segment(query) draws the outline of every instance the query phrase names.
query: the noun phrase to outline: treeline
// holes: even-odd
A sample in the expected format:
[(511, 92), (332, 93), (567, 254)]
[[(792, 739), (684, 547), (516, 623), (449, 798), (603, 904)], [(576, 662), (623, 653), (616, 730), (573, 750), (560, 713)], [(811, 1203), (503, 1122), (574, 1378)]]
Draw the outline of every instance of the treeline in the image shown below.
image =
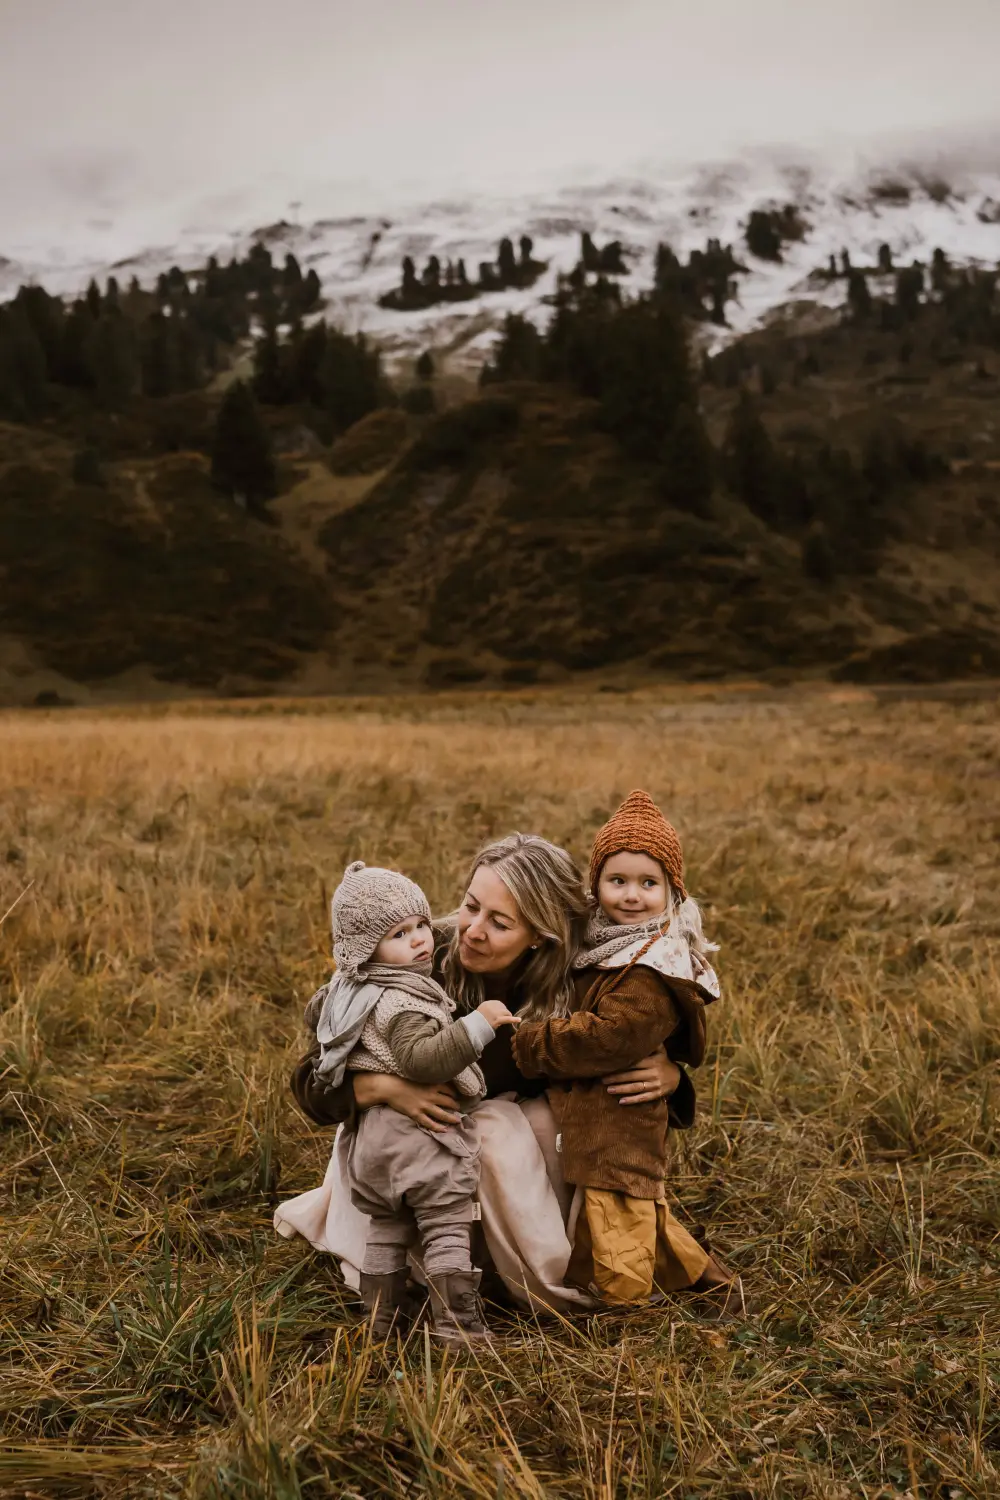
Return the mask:
[(305, 420), (327, 442), (372, 410), (395, 399), (383, 368), (379, 351), (360, 334), (352, 337), (322, 321), (307, 328), (297, 325), (284, 340), (273, 321), (255, 345), (253, 384), (254, 396), (266, 406), (303, 406)]
[[(595, 402), (597, 423), (615, 437), (629, 458), (648, 466), (656, 491), (667, 504), (707, 518), (716, 511), (716, 492), (723, 489), (738, 499), (770, 529), (799, 541), (805, 569), (820, 582), (839, 574), (863, 574), (874, 569), (889, 534), (893, 499), (908, 486), (944, 472), (947, 465), (921, 443), (888, 429), (873, 432), (860, 453), (819, 440), (797, 446), (777, 443), (768, 432), (756, 399), (747, 388), (741, 389), (719, 448), (710, 442), (700, 411), (696, 381), (690, 365), (681, 300), (674, 287), (625, 301), (616, 286), (603, 282), (574, 291), (564, 287), (553, 320), (544, 334), (522, 316), (508, 315), (492, 358), (480, 377), (484, 385), (525, 379), (566, 384)], [(705, 373), (717, 379), (712, 360)]]
[(224, 267), (213, 258), (200, 273), (188, 274), (176, 267), (159, 276), (154, 290), (144, 290), (136, 277), (125, 290), (112, 275), (103, 290), (92, 280), (84, 296), (68, 304), (35, 285), (21, 287), (13, 300), (0, 308), (0, 416), (17, 421), (32, 421), (46, 415), (60, 389), (76, 392), (105, 410), (120, 410), (135, 396), (161, 398), (200, 388), (227, 364), (232, 347), (249, 335), (253, 322), (295, 324), (321, 302), (322, 290), (314, 269), (304, 275), (292, 254), (278, 267), (266, 247), (256, 244), (244, 260), (234, 259)]
[(437, 255), (431, 255), (419, 275), (412, 257), (407, 256), (402, 260), (400, 285), (379, 299), (379, 306), (400, 311), (420, 309), (441, 303), (469, 300), (485, 293), (532, 286), (547, 267), (547, 263), (533, 259), (533, 240), (526, 233), (520, 237), (518, 253), (509, 237), (500, 240), (496, 261), (479, 263), (476, 280), (470, 279), (464, 259), (442, 261)]
[(819, 582), (830, 582), (837, 574), (863, 574), (874, 571), (890, 532), (892, 500), (908, 487), (947, 471), (947, 464), (921, 442), (888, 428), (872, 429), (859, 454), (822, 440), (809, 446), (779, 445), (771, 438), (754, 397), (744, 388), (732, 412), (719, 457), (719, 471), (728, 489), (771, 529), (800, 539), (804, 569)]
[[(934, 249), (929, 267), (918, 261), (896, 268), (889, 245), (882, 245), (876, 267), (853, 266), (844, 251), (839, 272), (847, 282), (844, 316), (854, 324), (869, 325), (891, 332), (929, 318), (959, 342), (1000, 348), (1000, 299), (997, 294), (998, 273), (973, 267), (955, 267), (942, 249)], [(868, 282), (871, 277), (884, 278), (893, 277), (891, 296), (874, 294)], [(837, 271), (834, 262), (828, 274), (831, 278)]]
[(667, 500), (695, 512), (708, 508), (715, 479), (713, 457), (699, 411), (682, 315), (669, 299), (655, 292), (632, 300), (624, 300), (617, 285), (603, 279), (593, 286), (561, 288), (552, 320), (543, 334), (520, 315), (508, 315), (492, 359), (482, 371), (482, 384), (527, 379), (565, 383), (597, 403), (599, 423), (619, 441), (627, 455), (651, 465)]

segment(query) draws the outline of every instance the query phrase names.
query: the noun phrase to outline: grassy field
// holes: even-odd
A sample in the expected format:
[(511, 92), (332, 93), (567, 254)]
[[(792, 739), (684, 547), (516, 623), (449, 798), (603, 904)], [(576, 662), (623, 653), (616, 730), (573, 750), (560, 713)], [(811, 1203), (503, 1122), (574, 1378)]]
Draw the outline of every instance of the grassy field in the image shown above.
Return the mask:
[[(0, 1495), (259, 1497), (769, 1497), (983, 1497), (1000, 1494), (1000, 1211), (997, 1105), (1000, 1100), (1000, 737), (996, 702), (885, 702), (866, 694), (686, 692), (622, 696), (455, 697), (288, 710), (9, 714), (0, 723), (0, 1368)], [(760, 1305), (746, 1324), (716, 1327), (680, 1297), (659, 1310), (562, 1326), (498, 1316), (493, 1351), (447, 1357), (415, 1338), (401, 1355), (374, 1347), (330, 1264), (271, 1231), (274, 1202), (319, 1181), (331, 1142), (296, 1114), (285, 1081), (301, 1045), (301, 1006), (328, 971), (327, 898), (348, 857), (395, 863), (423, 882), (437, 911), (454, 905), (476, 846), (513, 828), (540, 831), (584, 856), (596, 825), (635, 783), (656, 793), (679, 826), (724, 977), (694, 1129), (677, 1143), (672, 1184), (684, 1218), (705, 1223)]]

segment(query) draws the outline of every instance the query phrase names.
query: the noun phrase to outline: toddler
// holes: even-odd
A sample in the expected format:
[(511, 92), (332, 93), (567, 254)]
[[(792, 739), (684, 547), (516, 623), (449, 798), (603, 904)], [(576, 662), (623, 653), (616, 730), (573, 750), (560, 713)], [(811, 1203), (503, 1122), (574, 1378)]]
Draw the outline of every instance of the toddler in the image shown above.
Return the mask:
[(347, 1142), (347, 1177), (353, 1204), (371, 1219), (361, 1278), (361, 1295), (377, 1337), (386, 1337), (405, 1296), (407, 1251), (419, 1240), (436, 1336), (453, 1343), (486, 1335), (476, 1307), (479, 1276), (471, 1264), (470, 1229), (478, 1186), (479, 1148), (475, 1125), (468, 1113), (486, 1090), (477, 1060), (499, 1026), (516, 1019), (501, 1001), (486, 1001), (470, 1014), (453, 1021), (454, 1003), (431, 975), (434, 942), (428, 901), (418, 886), (403, 875), (356, 861), (348, 866), (332, 900), (333, 945), (337, 968), (323, 998), (316, 1032), (321, 1051), (316, 1073), (336, 1088), (347, 1070), (390, 1073), (418, 1083), (452, 1082), (459, 1094), (460, 1123), (432, 1133), (386, 1105), (365, 1110)]
[[(668, 1211), (664, 1186), (670, 1106), (665, 1099), (623, 1107), (601, 1082), (603, 1076), (628, 1068), (665, 1042), (671, 1059), (699, 1066), (706, 1050), (705, 1006), (720, 994), (696, 904), (686, 896), (681, 846), (675, 831), (645, 792), (634, 791), (596, 836), (590, 863), (590, 886), (595, 902), (584, 945), (574, 961), (574, 995), (570, 1015), (522, 1025), (513, 1038), (515, 1059), (524, 1075), (549, 1079), (548, 1096), (555, 1118), (566, 1181), (576, 1187), (569, 1229), (573, 1247), (567, 1278), (609, 1303), (644, 1301), (654, 1292), (727, 1285), (731, 1277)], [(693, 1108), (693, 1090), (682, 1072)]]

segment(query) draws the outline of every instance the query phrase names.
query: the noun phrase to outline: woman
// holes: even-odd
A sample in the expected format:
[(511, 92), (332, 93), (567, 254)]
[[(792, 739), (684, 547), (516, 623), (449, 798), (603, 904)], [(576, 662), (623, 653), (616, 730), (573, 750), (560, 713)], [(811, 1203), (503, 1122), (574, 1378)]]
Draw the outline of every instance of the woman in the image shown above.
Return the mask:
[[(462, 904), (456, 914), (437, 925), (436, 972), (463, 1014), (488, 998), (501, 999), (525, 1020), (569, 1013), (571, 965), (582, 934), (588, 908), (579, 873), (567, 852), (535, 835), (514, 834), (485, 847), (476, 858)], [(491, 1258), (512, 1296), (523, 1305), (569, 1311), (594, 1305), (589, 1294), (564, 1282), (573, 1238), (573, 1193), (563, 1181), (553, 1118), (544, 1094), (545, 1080), (525, 1080), (513, 1060), (510, 1027), (503, 1027), (479, 1059), (487, 1082), (487, 1100), (476, 1112), (482, 1146), (480, 1193), (483, 1235)], [(432, 1131), (456, 1121), (455, 1099), (449, 1085), (418, 1085), (388, 1074), (353, 1073), (336, 1089), (326, 1088), (313, 1072), (314, 1052), (297, 1068), (292, 1087), (304, 1111), (318, 1123), (349, 1123), (356, 1110), (386, 1104)], [(344, 1185), (340, 1132), (323, 1186), (278, 1207), (274, 1225), (285, 1237), (301, 1233), (316, 1247), (340, 1257), (346, 1279), (355, 1287), (364, 1249), (367, 1220), (352, 1207)], [(661, 1048), (626, 1071), (604, 1079), (605, 1087), (627, 1108), (678, 1093), (671, 1111), (678, 1125), (690, 1124), (692, 1092), (688, 1079)], [(680, 1269), (679, 1284), (715, 1284), (708, 1255)], [(314, 1025), (323, 991), (307, 1009), (307, 1022)]]

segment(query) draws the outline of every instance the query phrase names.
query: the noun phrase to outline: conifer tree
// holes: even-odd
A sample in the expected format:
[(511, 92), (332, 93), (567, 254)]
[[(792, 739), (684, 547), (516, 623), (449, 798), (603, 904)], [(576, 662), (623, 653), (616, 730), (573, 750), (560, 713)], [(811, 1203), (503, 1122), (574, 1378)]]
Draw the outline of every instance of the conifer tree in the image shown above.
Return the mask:
[(408, 255), (403, 258), (402, 265), (402, 289), (404, 296), (410, 296), (416, 293), (418, 284), (414, 260)]
[(775, 213), (765, 210), (753, 210), (749, 217), (745, 235), (747, 246), (751, 253), (761, 259), (773, 261), (782, 261), (782, 240), (780, 231), (775, 222)]
[(86, 292), (86, 303), (91, 315), (95, 320), (99, 318), (102, 310), (102, 300), (100, 290), (95, 279), (91, 279)]
[(434, 360), (430, 351), (426, 350), (421, 353), (415, 364), (415, 373), (418, 380), (426, 382), (433, 379), (435, 372)]
[(293, 253), (287, 253), (285, 259), (282, 276), (283, 285), (287, 294), (293, 295), (300, 289), (303, 278), (299, 262)]
[(259, 402), (274, 405), (281, 404), (289, 397), (276, 323), (272, 320), (266, 326), (262, 337), (257, 340), (254, 353), (253, 394)]
[(734, 492), (752, 512), (771, 525), (778, 520), (778, 472), (777, 458), (771, 440), (752, 400), (744, 388), (730, 420), (724, 444), (724, 451), (730, 482)]
[(701, 516), (709, 515), (714, 484), (714, 454), (700, 417), (692, 405), (685, 402), (678, 409), (666, 438), (661, 455), (664, 493), (671, 504)]
[(461, 286), (468, 286), (468, 277), (464, 258), (459, 258), (456, 265), (456, 281)]
[(899, 271), (896, 277), (896, 306), (903, 320), (912, 321), (920, 313), (920, 300), (924, 283), (923, 269), (915, 264)]
[(315, 268), (310, 268), (305, 277), (302, 290), (301, 304), (303, 312), (308, 312), (319, 306), (322, 294), (321, 282)]
[(865, 322), (870, 316), (872, 308), (872, 300), (866, 277), (862, 271), (852, 269), (848, 274), (848, 306), (855, 322)]
[(266, 514), (265, 503), (276, 493), (276, 469), (270, 438), (249, 388), (243, 381), (235, 381), (227, 390), (217, 415), (212, 446), (211, 469), (213, 483), (221, 490), (245, 505), (249, 511), (258, 515)]
[(176, 361), (174, 355), (172, 321), (158, 311), (148, 318), (142, 330), (140, 353), (141, 387), (144, 395), (153, 398), (160, 398), (171, 395), (177, 387)]
[(0, 410), (15, 421), (31, 421), (43, 415), (47, 406), (46, 377), (46, 360), (42, 343), (22, 308), (0, 309)]
[(98, 398), (108, 409), (121, 409), (133, 393), (136, 381), (135, 351), (130, 325), (121, 312), (110, 308), (101, 317), (94, 328), (92, 363)]
[(506, 285), (511, 283), (516, 279), (517, 267), (513, 244), (509, 237), (504, 237), (500, 242), (498, 251), (497, 268), (501, 282)]
[(951, 268), (947, 255), (942, 249), (936, 248), (933, 252), (931, 274), (931, 284), (934, 291), (939, 294), (943, 294), (947, 290), (948, 286)]
[(105, 295), (105, 305), (110, 308), (118, 308), (120, 304), (120, 288), (117, 279), (112, 274), (107, 281)]
[(878, 269), (880, 274), (886, 275), (891, 273), (893, 269), (893, 260), (891, 248), (887, 243), (883, 243), (879, 246), (878, 255)]
[(531, 263), (533, 250), (533, 242), (530, 236), (523, 234), (520, 238), (519, 246), (521, 263), (526, 266)]

